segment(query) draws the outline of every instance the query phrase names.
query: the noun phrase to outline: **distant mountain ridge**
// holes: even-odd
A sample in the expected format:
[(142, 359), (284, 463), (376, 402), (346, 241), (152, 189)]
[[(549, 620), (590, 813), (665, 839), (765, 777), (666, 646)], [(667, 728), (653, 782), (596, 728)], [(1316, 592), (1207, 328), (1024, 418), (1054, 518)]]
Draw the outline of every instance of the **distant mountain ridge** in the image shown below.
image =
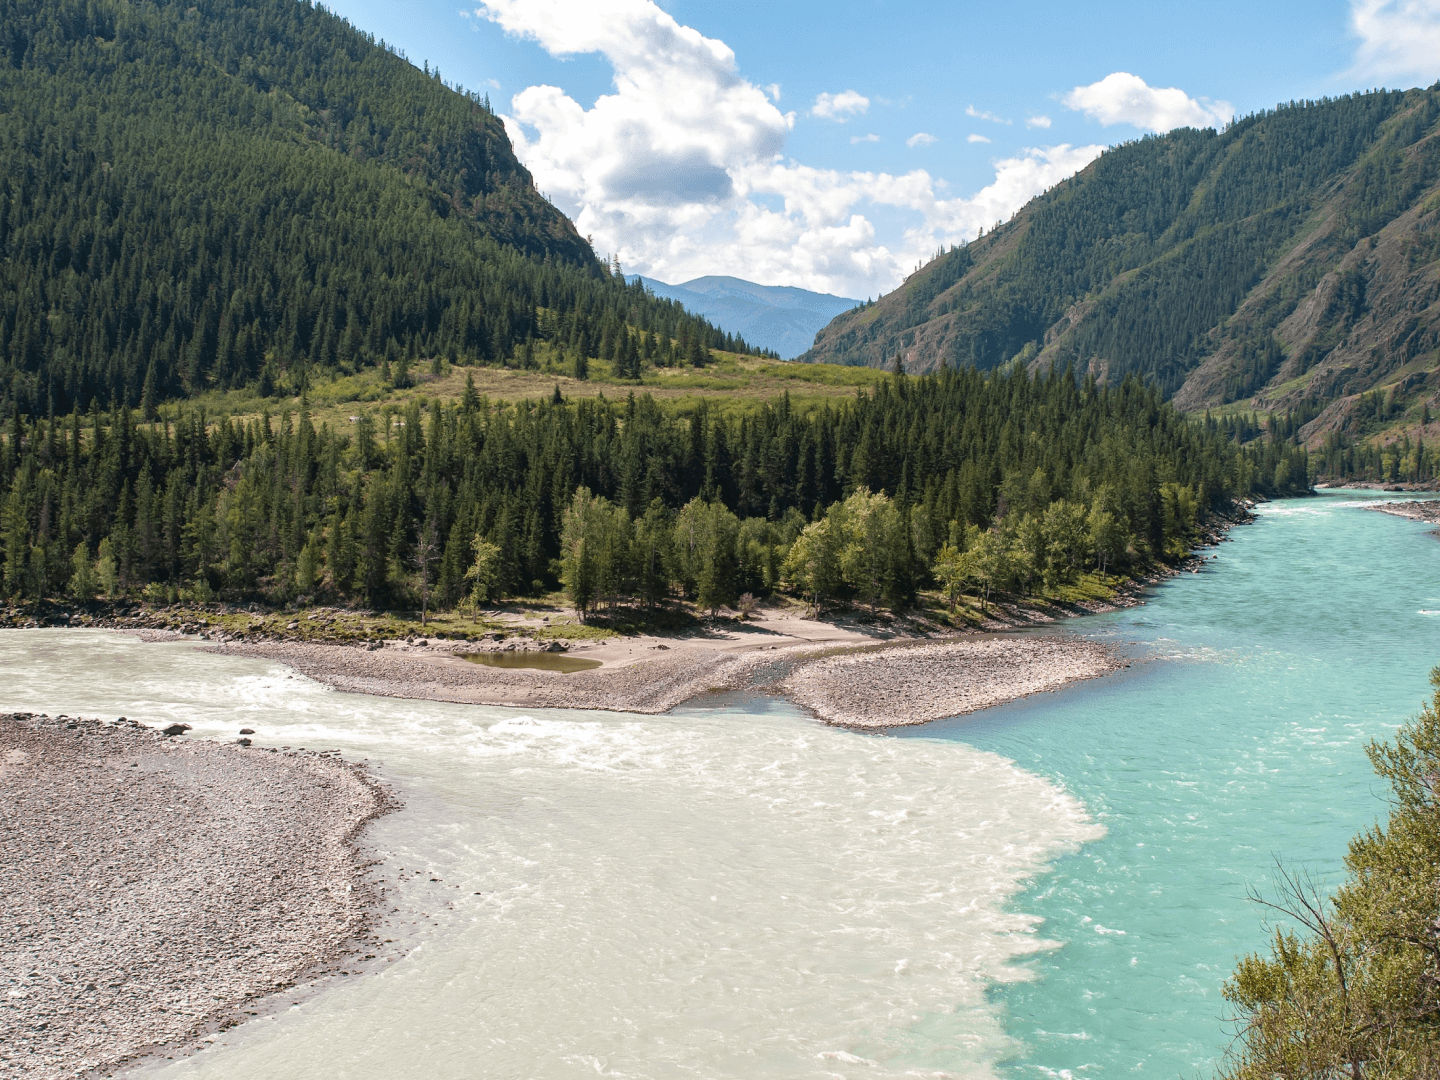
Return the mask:
[(694, 314), (704, 317), (722, 329), (743, 336), (751, 346), (773, 349), (784, 359), (792, 359), (813, 346), (816, 332), (838, 315), (859, 305), (860, 301), (788, 286), (766, 286), (729, 276), (705, 276), (675, 285), (636, 275), (626, 279), (632, 282), (639, 280), (657, 296), (678, 301)]
[(989, 369), (1018, 360), (1035, 370), (1068, 365), (1115, 384), (1131, 371), (1153, 382), (1187, 411), (1241, 401), (1313, 412), (1334, 404), (1306, 437), (1342, 426), (1361, 392), (1396, 389), (1420, 415), (1419, 393), (1440, 390), (1440, 88), (1379, 92), (1284, 106), (1240, 121), (1222, 131), (1183, 129), (1114, 147), (1078, 174), (1028, 203), (1008, 224), (923, 266), (897, 290), (825, 326), (805, 360), (887, 367), (900, 354), (911, 372), (961, 364)]

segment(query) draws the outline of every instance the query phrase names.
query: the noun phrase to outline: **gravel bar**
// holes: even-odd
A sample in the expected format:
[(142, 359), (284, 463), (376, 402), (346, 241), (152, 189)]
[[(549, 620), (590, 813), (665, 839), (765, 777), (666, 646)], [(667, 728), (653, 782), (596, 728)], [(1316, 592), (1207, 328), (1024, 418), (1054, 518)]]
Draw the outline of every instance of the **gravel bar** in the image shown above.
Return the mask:
[(1073, 682), (1099, 677), (1127, 665), (1127, 661), (1100, 643), (1078, 637), (1026, 635), (967, 639), (956, 642), (906, 646), (825, 658), (797, 667), (781, 685), (789, 698), (828, 722), (854, 728), (877, 729), (914, 725), (973, 712), (1037, 693), (1056, 690)]
[(328, 754), (269, 752), (226, 743), (171, 737), (127, 720), (106, 722), (20, 713), (0, 717), (0, 1076), (35, 1080), (108, 1071), (141, 1055), (238, 1024), (257, 1000), (286, 989), (341, 957), (369, 925), (374, 898), (357, 841), (365, 823), (397, 806), (391, 795), (360, 766)]
[(1378, 502), (1364, 508), (1379, 512), (1420, 521), (1440, 524), (1440, 500), (1412, 500), (1407, 501)]
[(498, 669), (468, 662), (453, 654), (465, 647), (447, 644), (444, 650), (393, 648), (374, 650), (349, 645), (281, 642), (247, 643), (233, 642), (205, 648), (216, 653), (273, 659), (338, 690), (373, 695), (525, 708), (592, 709), (660, 714), (707, 690), (740, 688), (746, 681), (743, 675), (773, 653), (663, 652), (640, 662), (617, 667), (565, 674), (533, 669)]
[(623, 666), (565, 674), (536, 670), (503, 670), (471, 664), (450, 655), (398, 649), (370, 650), (339, 645), (279, 643), (234, 643), (211, 647), (213, 651), (274, 659), (336, 689), (377, 695), (528, 708), (566, 708), (661, 713), (711, 690), (751, 690), (783, 694), (829, 724), (875, 729), (913, 725), (967, 713), (1109, 673), (1129, 662), (1102, 644), (1074, 635), (987, 634), (935, 642), (908, 641), (817, 649), (812, 646), (790, 646), (731, 653), (677, 651)]

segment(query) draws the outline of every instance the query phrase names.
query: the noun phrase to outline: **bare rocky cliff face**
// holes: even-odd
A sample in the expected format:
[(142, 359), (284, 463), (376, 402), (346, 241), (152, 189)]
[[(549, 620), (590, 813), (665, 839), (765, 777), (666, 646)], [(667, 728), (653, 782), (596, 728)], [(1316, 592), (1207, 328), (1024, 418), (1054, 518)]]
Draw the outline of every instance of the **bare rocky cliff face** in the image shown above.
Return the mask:
[(1402, 93), (1377, 93), (1284, 107), (1216, 133), (1186, 130), (1113, 148), (1084, 171), (1029, 203), (1015, 218), (968, 245), (938, 256), (889, 295), (837, 318), (820, 332), (806, 360), (891, 368), (898, 357), (912, 374), (966, 363), (985, 369), (1018, 362), (1035, 372), (1068, 365), (1107, 383), (1133, 373), (1160, 383), (1183, 411), (1199, 411), (1237, 401), (1263, 408), (1299, 407), (1316, 416), (1304, 433), (1313, 442), (1354, 423), (1358, 396), (1378, 390), (1411, 404), (1440, 391), (1440, 91), (1439, 87)]

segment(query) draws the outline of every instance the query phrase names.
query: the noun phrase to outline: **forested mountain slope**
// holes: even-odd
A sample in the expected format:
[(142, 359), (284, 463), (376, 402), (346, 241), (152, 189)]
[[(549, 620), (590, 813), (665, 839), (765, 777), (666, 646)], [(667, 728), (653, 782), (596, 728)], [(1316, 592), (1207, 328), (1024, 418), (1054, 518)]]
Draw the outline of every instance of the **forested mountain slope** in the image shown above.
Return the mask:
[(1440, 358), (1440, 90), (1384, 91), (1287, 106), (1237, 122), (1224, 131), (1182, 129), (1112, 148), (1077, 175), (1029, 203), (1010, 221), (967, 246), (940, 255), (893, 293), (832, 321), (803, 359), (882, 366), (900, 356), (912, 372), (959, 364), (991, 369), (1017, 358), (1033, 367), (1070, 364), (1110, 382), (1136, 371), (1189, 410), (1257, 397), (1267, 405), (1321, 404), (1405, 378), (1434, 387)]
[(279, 380), (311, 366), (351, 368), (432, 356), (489, 363), (513, 360), (527, 339), (546, 337), (590, 356), (624, 324), (718, 348), (738, 344), (676, 306), (627, 287), (602, 265), (566, 218), (539, 195), (486, 102), (455, 90), (328, 12), (298, 0), (0, 0), (0, 416), (154, 401), (207, 388)]

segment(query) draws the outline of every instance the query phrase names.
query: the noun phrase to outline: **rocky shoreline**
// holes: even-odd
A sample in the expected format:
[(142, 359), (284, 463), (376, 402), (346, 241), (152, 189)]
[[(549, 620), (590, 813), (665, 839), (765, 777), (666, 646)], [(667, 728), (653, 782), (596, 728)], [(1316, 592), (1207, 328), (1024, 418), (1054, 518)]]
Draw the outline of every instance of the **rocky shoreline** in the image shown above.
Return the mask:
[(709, 692), (744, 691), (782, 695), (829, 724), (872, 730), (909, 726), (973, 712), (1110, 673), (1131, 662), (1110, 647), (1075, 635), (976, 634), (934, 641), (899, 640), (877, 644), (840, 644), (820, 649), (802, 644), (735, 651), (689, 650), (608, 668), (564, 674), (540, 670), (503, 670), (468, 663), (455, 657), (451, 646), (366, 651), (340, 646), (277, 643), (212, 645), (213, 652), (273, 659), (338, 690), (384, 696), (528, 708), (590, 709), (659, 714)]
[(181, 1054), (254, 1014), (261, 1000), (328, 972), (365, 942), (379, 895), (357, 841), (367, 823), (398, 805), (365, 768), (328, 753), (271, 751), (167, 735), (122, 718), (110, 722), (19, 713), (0, 716), (0, 979), (0, 1076), (34, 1080), (108, 1072), (149, 1053)]
[(1408, 501), (1380, 502), (1364, 508), (1367, 509), (1409, 519), (1440, 525), (1440, 500), (1412, 500)]
[(1391, 493), (1413, 492), (1412, 493), (1440, 491), (1440, 480), (1389, 482), (1354, 480), (1334, 481), (1322, 479), (1316, 482), (1316, 490), (1364, 490)]

